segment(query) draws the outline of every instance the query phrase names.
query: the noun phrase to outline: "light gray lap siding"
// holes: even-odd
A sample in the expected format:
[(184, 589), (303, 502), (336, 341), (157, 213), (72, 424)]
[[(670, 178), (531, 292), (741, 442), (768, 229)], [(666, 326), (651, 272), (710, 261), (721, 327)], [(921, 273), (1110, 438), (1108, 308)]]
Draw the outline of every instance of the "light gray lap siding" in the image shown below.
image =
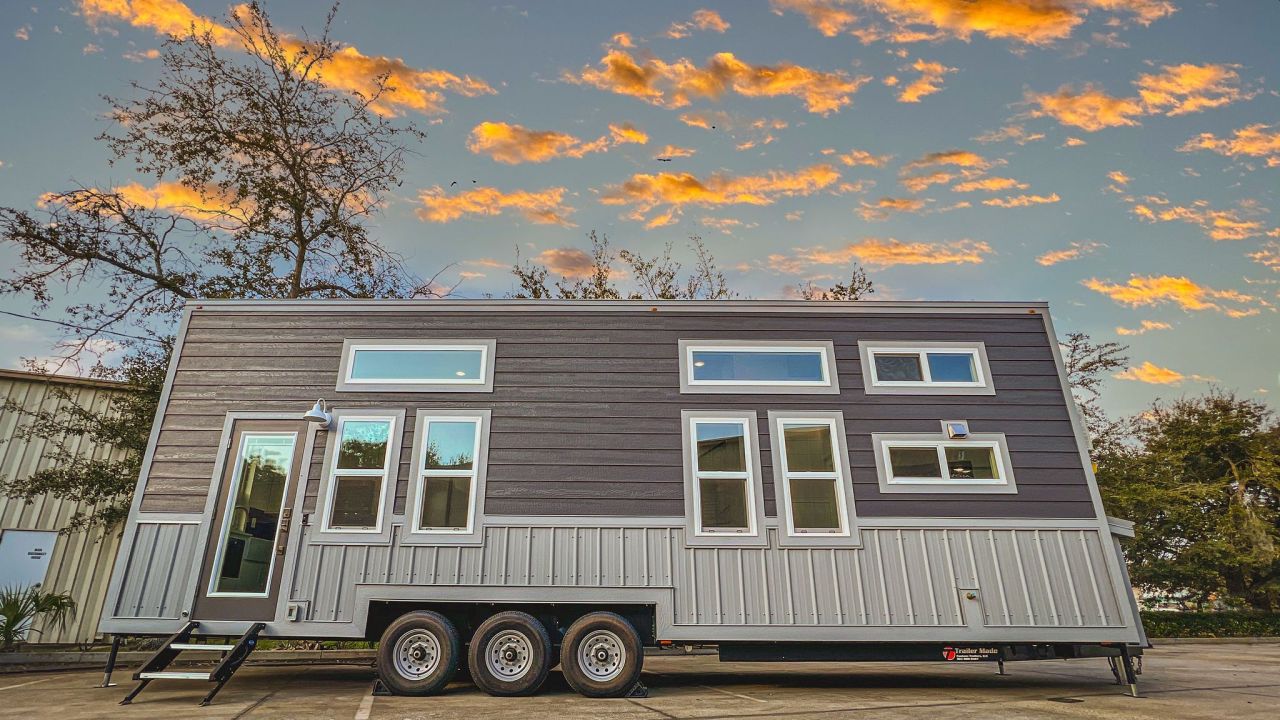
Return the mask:
[[(759, 415), (766, 515), (776, 516), (766, 414), (769, 410), (841, 410), (845, 416), (855, 500), (859, 516), (1093, 517), (1094, 512), (1044, 322), (1038, 314), (833, 314), (576, 312), (434, 312), (425, 304), (421, 312), (291, 312), (202, 309), (193, 312), (141, 509), (192, 512), (203, 508), (223, 416), (233, 410), (305, 410), (320, 396), (339, 408), (382, 407), (408, 409), (393, 510), (402, 513), (409, 485), (414, 411), (418, 408), (487, 408), (493, 411), (486, 511), (503, 515), (682, 515), (681, 409), (753, 410)], [(976, 501), (951, 494), (882, 495), (878, 490), (871, 444), (871, 432), (936, 432), (940, 419), (968, 419), (974, 432), (1001, 432), (1007, 435), (1019, 494)], [(680, 395), (678, 345), (679, 339), (833, 340), (841, 391), (839, 395)], [(496, 338), (495, 379), (493, 393), (334, 392), (344, 338)], [(864, 392), (857, 340), (982, 341), (986, 346), (997, 393), (992, 397), (868, 395)], [(323, 444), (318, 442), (310, 468), (305, 509), (313, 511), (322, 470)]]

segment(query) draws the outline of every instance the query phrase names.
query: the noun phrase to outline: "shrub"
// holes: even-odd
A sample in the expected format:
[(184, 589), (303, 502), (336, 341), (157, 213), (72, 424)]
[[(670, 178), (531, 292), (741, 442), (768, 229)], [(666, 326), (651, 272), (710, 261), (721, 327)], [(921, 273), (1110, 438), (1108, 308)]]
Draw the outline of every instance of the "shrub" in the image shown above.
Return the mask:
[(1149, 637), (1244, 637), (1280, 636), (1280, 613), (1143, 611), (1141, 615), (1144, 627)]
[(10, 651), (18, 643), (25, 640), (33, 622), (39, 616), (44, 616), (47, 621), (61, 628), (65, 626), (66, 620), (75, 614), (76, 604), (72, 596), (66, 593), (44, 593), (36, 586), (26, 587), (14, 586), (0, 588), (0, 651)]

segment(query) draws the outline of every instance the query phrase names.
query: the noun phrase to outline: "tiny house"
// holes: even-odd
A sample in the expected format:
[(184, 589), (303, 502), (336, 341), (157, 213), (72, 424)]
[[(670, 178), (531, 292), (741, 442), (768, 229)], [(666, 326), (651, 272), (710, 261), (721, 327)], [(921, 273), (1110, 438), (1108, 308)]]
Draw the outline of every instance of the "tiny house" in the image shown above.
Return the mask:
[(175, 648), (139, 673), (140, 680), (160, 679), (172, 654), (210, 637), (233, 636), (231, 672), (247, 637), (379, 639), (378, 677), (394, 693), (438, 692), (464, 663), (481, 689), (504, 696), (533, 693), (554, 665), (586, 696), (619, 696), (634, 688), (648, 646), (713, 645), (732, 660), (1009, 660), (1129, 656), (1146, 644), (1116, 536), (1129, 530), (1105, 516), (1049, 316), (1042, 303), (663, 301), (441, 301), (196, 301), (187, 307), (109, 590), (101, 630), (118, 634), (172, 635)]

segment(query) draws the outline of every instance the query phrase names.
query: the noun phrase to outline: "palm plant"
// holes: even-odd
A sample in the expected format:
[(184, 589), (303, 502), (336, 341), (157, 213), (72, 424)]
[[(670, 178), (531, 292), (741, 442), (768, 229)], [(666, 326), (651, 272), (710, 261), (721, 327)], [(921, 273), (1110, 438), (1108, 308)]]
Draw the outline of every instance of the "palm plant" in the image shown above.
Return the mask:
[(69, 593), (43, 593), (38, 586), (7, 586), (0, 589), (0, 651), (10, 651), (20, 642), (25, 640), (35, 619), (39, 617), (61, 629), (76, 610), (75, 600)]

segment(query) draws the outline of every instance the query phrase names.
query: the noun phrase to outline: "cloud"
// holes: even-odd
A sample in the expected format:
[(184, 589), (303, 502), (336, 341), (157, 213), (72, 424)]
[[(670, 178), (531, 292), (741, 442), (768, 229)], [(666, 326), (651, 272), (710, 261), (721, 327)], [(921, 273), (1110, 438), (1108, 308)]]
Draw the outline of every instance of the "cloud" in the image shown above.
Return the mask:
[(31, 27), (29, 24), (21, 26), (14, 31), (14, 37), (21, 41), (25, 41), (29, 40)]
[[(819, 164), (792, 172), (774, 171), (762, 175), (742, 176), (715, 173), (702, 180), (690, 173), (636, 174), (621, 184), (608, 186), (601, 195), (600, 202), (606, 205), (631, 207), (630, 211), (624, 215), (627, 219), (647, 222), (646, 227), (658, 227), (673, 223), (686, 205), (709, 207), (745, 204), (762, 206), (772, 204), (779, 198), (810, 195), (835, 184), (840, 178), (840, 172), (829, 164)], [(651, 211), (666, 208), (661, 214), (650, 216)]]
[(1000, 128), (996, 130), (988, 131), (974, 138), (975, 141), (986, 144), (998, 142), (1013, 141), (1020, 145), (1045, 139), (1046, 135), (1042, 133), (1028, 133), (1023, 125), (1011, 124)]
[(632, 48), (636, 46), (633, 39), (629, 33), (621, 32), (612, 36), (611, 41), (620, 47), (627, 48)]
[(892, 155), (875, 155), (869, 152), (863, 150), (853, 149), (846, 153), (835, 155), (836, 159), (846, 166), (866, 166), (879, 168), (885, 165), (892, 159)]
[(670, 108), (686, 107), (694, 99), (717, 100), (731, 91), (746, 98), (792, 96), (802, 99), (808, 112), (826, 115), (851, 104), (851, 97), (871, 78), (867, 76), (852, 77), (842, 71), (826, 72), (788, 63), (771, 66), (750, 64), (727, 52), (716, 53), (701, 68), (685, 57), (670, 63), (651, 57), (638, 59), (624, 50), (615, 48), (608, 51), (596, 67), (586, 66), (577, 74), (566, 72), (562, 76), (565, 81), (637, 98), (655, 105)]
[(1132, 177), (1119, 170), (1115, 170), (1107, 173), (1107, 178), (1111, 181), (1111, 185), (1107, 186), (1107, 190), (1118, 193), (1125, 193), (1127, 187), (1132, 180)]
[(711, 217), (703, 217), (698, 221), (705, 226), (717, 230), (726, 235), (731, 235), (734, 230), (739, 229), (747, 229), (758, 227), (758, 223), (744, 223), (743, 221), (733, 218)]
[(136, 182), (113, 188), (115, 192), (130, 203), (148, 208), (162, 209), (194, 220), (207, 221), (217, 226), (219, 220), (225, 220), (237, 225), (246, 221), (253, 211), (253, 203), (247, 200), (238, 201), (213, 187), (194, 189), (177, 182), (161, 182), (149, 187)]
[(450, 222), (467, 215), (496, 216), (508, 211), (518, 212), (528, 221), (535, 224), (553, 224), (570, 227), (574, 226), (566, 217), (575, 211), (562, 203), (567, 189), (561, 187), (548, 188), (540, 191), (527, 191), (519, 190), (508, 193), (489, 187), (479, 187), (454, 195), (448, 195), (445, 188), (437, 186), (419, 191), (419, 199), (423, 206), (417, 210), (418, 217), (425, 221), (440, 223)]
[(1198, 284), (1184, 276), (1146, 276), (1134, 275), (1123, 284), (1091, 278), (1081, 281), (1085, 287), (1108, 297), (1119, 304), (1131, 307), (1154, 307), (1166, 304), (1174, 304), (1187, 311), (1216, 311), (1231, 317), (1243, 317), (1258, 314), (1258, 298), (1232, 290), (1219, 290)]
[(918, 103), (924, 97), (941, 91), (944, 78), (946, 74), (956, 72), (957, 68), (949, 67), (937, 62), (927, 62), (922, 59), (917, 59), (909, 68), (920, 73), (920, 77), (904, 87), (898, 94), (898, 101), (905, 103)]
[(1082, 146), (1088, 143), (1082, 139), (1073, 137), (1067, 137), (1065, 141), (1063, 142), (1062, 147), (1077, 147)]
[(666, 145), (654, 154), (654, 157), (683, 158), (692, 156), (696, 153), (695, 149), (672, 145)]
[(804, 16), (810, 25), (826, 37), (835, 37), (857, 21), (857, 16), (845, 8), (850, 4), (849, 0), (771, 0), (771, 6), (775, 14), (782, 15), (787, 11), (798, 13)]
[(1047, 195), (1026, 194), (1001, 198), (992, 198), (981, 201), (984, 205), (996, 207), (1007, 208), (1025, 207), (1037, 204), (1047, 204), (1056, 203), (1061, 200), (1060, 196), (1056, 193), (1052, 193)]
[(1248, 257), (1263, 266), (1276, 272), (1280, 272), (1280, 242), (1269, 242), (1264, 245), (1256, 252), (1247, 254)]
[(1249, 157), (1265, 158), (1268, 167), (1280, 167), (1280, 129), (1273, 129), (1273, 126), (1257, 123), (1234, 131), (1233, 136), (1220, 138), (1209, 132), (1202, 133), (1177, 148), (1182, 152), (1189, 152), (1207, 150), (1230, 158)]
[(555, 131), (531, 130), (520, 125), (497, 122), (482, 122), (473, 128), (467, 143), (468, 148), (472, 153), (488, 155), (497, 161), (508, 164), (539, 163), (561, 157), (580, 158), (588, 154), (607, 151), (611, 145), (627, 143), (647, 143), (649, 136), (629, 123), (609, 125), (610, 137), (602, 137), (588, 142), (571, 135)]
[(1246, 219), (1250, 215), (1258, 215), (1266, 211), (1253, 202), (1245, 201), (1236, 209), (1220, 210), (1212, 209), (1206, 200), (1197, 200), (1188, 205), (1176, 205), (1159, 196), (1147, 196), (1141, 200), (1129, 198), (1133, 205), (1130, 212), (1148, 222), (1182, 222), (1199, 226), (1210, 239), (1217, 241), (1231, 241), (1244, 240), (1265, 234), (1262, 221)]
[(799, 274), (820, 266), (844, 266), (856, 260), (869, 267), (880, 268), (902, 265), (979, 264), (993, 251), (987, 243), (969, 240), (931, 243), (925, 242), (903, 242), (896, 239), (866, 238), (831, 250), (821, 246), (794, 249), (791, 255), (775, 254), (768, 257), (769, 267), (780, 272)]
[(722, 34), (732, 26), (715, 11), (708, 9), (698, 9), (693, 14), (691, 20), (682, 23), (678, 22), (671, 25), (666, 32), (667, 38), (678, 39), (689, 36), (693, 30), (709, 31)]
[(975, 33), (994, 39), (1003, 39), (1027, 45), (1040, 46), (1049, 45), (1069, 37), (1091, 10), (1131, 15), (1137, 22), (1145, 25), (1173, 13), (1177, 9), (1166, 0), (862, 0), (862, 4), (880, 13), (891, 26), (887, 31), (872, 25), (857, 33), (865, 43), (884, 38), (901, 43), (947, 37), (968, 41)]
[(969, 151), (954, 149), (950, 150), (929, 153), (911, 162), (904, 166), (903, 172), (907, 172), (918, 168), (940, 166), (951, 166), (981, 170), (986, 170), (996, 164), (1003, 164), (1003, 161), (990, 161), (976, 153)]
[(1066, 84), (1053, 93), (1028, 92), (1025, 97), (1027, 103), (1034, 106), (1025, 116), (1035, 118), (1052, 117), (1062, 124), (1093, 132), (1106, 128), (1140, 125), (1139, 118), (1152, 115), (1178, 116), (1223, 106), (1236, 101), (1253, 97), (1256, 93), (1241, 88), (1235, 66), (1218, 64), (1162, 66), (1162, 72), (1141, 74), (1133, 83), (1137, 90), (1137, 96), (1123, 97), (1111, 95), (1098, 85), (1086, 84), (1079, 89)]
[(957, 178), (957, 174), (940, 170), (929, 173), (901, 178), (900, 183), (912, 193), (919, 192), (933, 185), (948, 183)]
[(1046, 252), (1036, 258), (1036, 262), (1043, 266), (1051, 266), (1063, 262), (1076, 260), (1085, 255), (1091, 254), (1105, 245), (1092, 241), (1087, 241), (1083, 243), (1072, 242), (1068, 248)]
[(158, 59), (161, 55), (160, 50), (153, 48), (142, 50), (131, 50), (127, 51), (122, 54), (123, 58), (132, 62), (143, 62), (147, 60), (151, 60)]
[(1030, 185), (1011, 178), (999, 177), (988, 177), (979, 179), (970, 180), (956, 184), (951, 189), (955, 192), (972, 192), (976, 191), (989, 192), (996, 192), (1011, 189), (1026, 190)]
[[(378, 101), (370, 106), (375, 112), (386, 115), (398, 115), (408, 110), (431, 114), (444, 112), (444, 91), (470, 97), (496, 93), (485, 81), (465, 75), (461, 76), (442, 70), (413, 68), (398, 58), (365, 55), (351, 45), (338, 50), (334, 57), (316, 70), (318, 79), (331, 87), (368, 96), (373, 93), (380, 78), (385, 78), (388, 89)], [(186, 35), (193, 27), (198, 32), (208, 32), (216, 45), (223, 47), (242, 48), (240, 38), (229, 28), (209, 18), (198, 15), (179, 0), (80, 0), (81, 12), (93, 28), (108, 20), (124, 21), (135, 27), (151, 30), (161, 35)], [(303, 52), (314, 52), (315, 44), (283, 34), (280, 40), (285, 51), (296, 57)]]
[(82, 55), (91, 55), (100, 53), (103, 51), (102, 47), (97, 45), (94, 43), (87, 43), (82, 49)]
[(571, 279), (580, 279), (592, 276), (594, 268), (593, 258), (589, 253), (577, 248), (553, 248), (542, 251), (534, 259), (536, 263), (546, 266), (552, 272)]
[(1149, 320), (1142, 320), (1139, 328), (1129, 328), (1118, 326), (1115, 329), (1117, 334), (1123, 336), (1133, 336), (1142, 335), (1152, 331), (1171, 329), (1172, 325), (1168, 323)]
[(888, 219), (891, 214), (901, 212), (912, 213), (921, 212), (925, 207), (928, 201), (915, 198), (904, 198), (882, 197), (874, 203), (868, 203), (860, 200), (860, 207), (854, 211), (863, 219), (867, 221), (879, 221)]
[(1156, 365), (1148, 361), (1144, 361), (1141, 365), (1129, 368), (1113, 376), (1118, 379), (1141, 382), (1150, 384), (1173, 385), (1179, 385), (1185, 381), (1190, 380), (1201, 382), (1211, 382), (1213, 378), (1196, 375), (1186, 375), (1174, 370)]

